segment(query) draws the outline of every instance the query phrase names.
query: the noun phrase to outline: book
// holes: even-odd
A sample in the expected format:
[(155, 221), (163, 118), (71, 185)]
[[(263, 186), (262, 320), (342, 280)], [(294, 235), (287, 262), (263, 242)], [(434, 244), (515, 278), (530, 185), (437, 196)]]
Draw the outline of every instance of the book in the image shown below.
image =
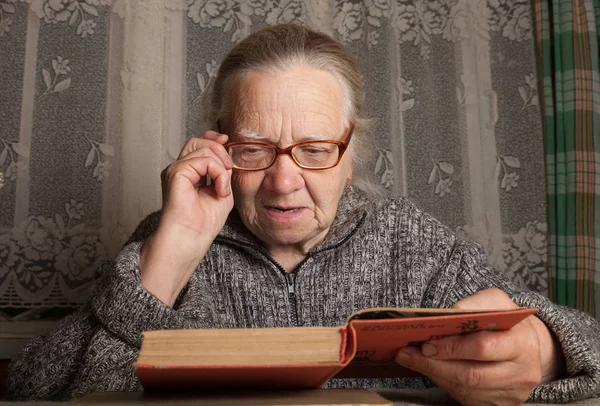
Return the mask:
[(151, 394), (140, 392), (99, 392), (86, 395), (81, 398), (68, 402), (69, 404), (96, 405), (120, 404), (125, 405), (145, 405), (149, 404), (162, 405), (226, 406), (280, 406), (297, 405), (330, 406), (392, 406), (392, 402), (374, 392), (364, 389), (306, 389), (302, 390), (261, 391), (239, 392), (205, 392), (200, 394), (186, 393), (166, 393)]
[(417, 373), (399, 365), (393, 359), (400, 348), (451, 335), (466, 334), (483, 330), (507, 330), (538, 310), (534, 308), (521, 308), (506, 310), (423, 309), (410, 308), (373, 308), (359, 311), (351, 315), (343, 326), (331, 327), (292, 327), (270, 328), (170, 330), (147, 331), (143, 333), (140, 354), (134, 365), (135, 372), (145, 390), (194, 389), (200, 390), (255, 389), (288, 389), (319, 388), (331, 378), (378, 378), (418, 376)]

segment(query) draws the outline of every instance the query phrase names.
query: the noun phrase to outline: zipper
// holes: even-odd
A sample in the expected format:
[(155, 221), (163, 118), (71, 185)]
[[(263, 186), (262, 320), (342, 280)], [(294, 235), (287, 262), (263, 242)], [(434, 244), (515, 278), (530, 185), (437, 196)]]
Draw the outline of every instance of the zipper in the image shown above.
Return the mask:
[(297, 303), (295, 289), (295, 281), (296, 277), (295, 273), (285, 273), (286, 282), (287, 282), (288, 297), (291, 309), (291, 319), (293, 327), (298, 327), (298, 316)]
[[(227, 237), (217, 236), (215, 240), (229, 245), (247, 248), (259, 253), (269, 262), (271, 262), (284, 276), (287, 285), (288, 301), (290, 305), (291, 321), (292, 327), (299, 327), (296, 291), (296, 272), (308, 261), (309, 257), (305, 257), (294, 269), (291, 273), (286, 272), (284, 268), (276, 261), (272, 258), (266, 249), (262, 249), (250, 243), (232, 239)], [(312, 256), (317, 253), (332, 249), (335, 249), (345, 243), (354, 233), (357, 229), (361, 227), (365, 220), (366, 216), (362, 216), (359, 221), (346, 238), (333, 245), (322, 247), (310, 253)]]
[(284, 277), (287, 287), (288, 300), (290, 308), (291, 327), (299, 327), (298, 316), (297, 302), (296, 293), (296, 276), (297, 272), (303, 264), (307, 259), (308, 257), (302, 260), (290, 273), (286, 272), (283, 266), (275, 260), (269, 255), (268, 251), (264, 251), (266, 252), (261, 252), (268, 261), (275, 265), (278, 270)]
[(274, 265), (277, 270), (282, 274), (285, 280), (287, 287), (288, 301), (290, 305), (291, 327), (299, 327), (296, 293), (296, 272), (308, 258), (303, 259), (294, 269), (291, 273), (286, 272), (282, 265), (280, 264), (272, 258), (266, 249), (262, 249), (251, 244), (217, 236), (215, 240), (219, 240), (224, 243), (229, 245), (245, 247), (259, 253), (269, 262)]

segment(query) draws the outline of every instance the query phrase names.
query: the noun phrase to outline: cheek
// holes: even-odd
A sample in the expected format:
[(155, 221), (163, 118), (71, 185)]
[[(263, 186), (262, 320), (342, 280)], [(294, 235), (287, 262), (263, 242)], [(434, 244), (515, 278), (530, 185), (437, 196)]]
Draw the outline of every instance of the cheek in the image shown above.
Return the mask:
[(232, 179), (232, 188), (235, 200), (237, 204), (242, 204), (247, 205), (249, 201), (253, 202), (259, 188), (262, 182), (262, 177), (260, 172), (234, 172)]
[(335, 214), (342, 193), (345, 187), (347, 179), (347, 168), (340, 167), (340, 170), (327, 176), (323, 176), (317, 173), (318, 176), (312, 177), (308, 180), (305, 176), (307, 187), (316, 205), (320, 211), (329, 215)]

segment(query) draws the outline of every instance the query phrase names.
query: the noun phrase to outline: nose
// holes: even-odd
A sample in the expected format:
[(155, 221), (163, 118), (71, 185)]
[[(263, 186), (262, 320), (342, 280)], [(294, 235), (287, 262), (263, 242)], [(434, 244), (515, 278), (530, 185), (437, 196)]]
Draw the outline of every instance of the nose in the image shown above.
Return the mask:
[(304, 180), (301, 175), (302, 169), (295, 163), (290, 155), (282, 154), (276, 157), (276, 159), (272, 166), (265, 170), (265, 177), (262, 185), (269, 190), (281, 194), (287, 194), (303, 187), (304, 185)]

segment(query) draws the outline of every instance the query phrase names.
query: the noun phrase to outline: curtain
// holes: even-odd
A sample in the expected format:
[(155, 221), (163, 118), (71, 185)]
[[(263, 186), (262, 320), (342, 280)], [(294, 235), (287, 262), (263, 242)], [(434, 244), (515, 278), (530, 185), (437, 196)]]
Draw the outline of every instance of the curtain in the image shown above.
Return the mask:
[[(538, 94), (531, 3), (527, 0), (334, 0), (11, 0), (0, 0), (0, 277), (0, 344), (25, 339), (87, 300), (97, 266), (115, 254), (143, 216), (161, 207), (159, 172), (177, 156), (185, 140), (202, 133), (200, 100), (228, 49), (258, 27), (295, 20), (336, 37), (355, 55), (365, 76), (367, 108), (373, 123), (369, 136), (375, 137), (377, 149), (370, 168), (371, 180), (382, 185), (388, 196), (407, 196), (459, 234), (476, 240), (487, 250), (490, 262), (520, 285), (548, 294), (546, 194), (542, 122)], [(16, 351), (18, 344), (0, 346), (5, 351)]]
[(535, 4), (538, 47), (542, 70), (548, 197), (549, 229), (549, 264), (551, 271), (551, 297), (558, 303), (581, 309), (593, 314), (600, 309), (600, 61), (599, 57), (600, 31), (600, 0), (549, 1), (537, 0)]

